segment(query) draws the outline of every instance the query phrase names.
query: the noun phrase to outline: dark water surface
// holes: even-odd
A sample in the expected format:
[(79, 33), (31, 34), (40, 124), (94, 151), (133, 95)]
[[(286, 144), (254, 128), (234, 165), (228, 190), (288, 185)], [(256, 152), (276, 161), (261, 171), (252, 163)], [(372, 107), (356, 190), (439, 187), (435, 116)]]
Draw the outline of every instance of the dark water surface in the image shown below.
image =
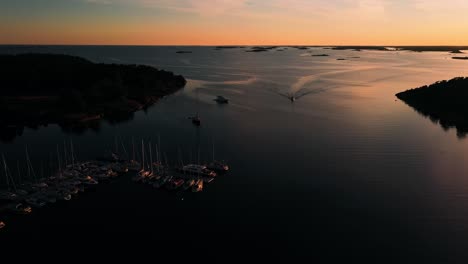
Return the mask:
[[(96, 62), (146, 64), (184, 75), (190, 81), (184, 90), (165, 98), (145, 112), (136, 112), (132, 120), (114, 124), (102, 122), (99, 128), (78, 134), (65, 132), (56, 125), (34, 129), (27, 128), (13, 140), (0, 143), (0, 148), (11, 167), (16, 168), (16, 162), (24, 163), (26, 144), (37, 171), (56, 158), (56, 145), (73, 140), (77, 156), (82, 160), (93, 158), (114, 147), (115, 137), (121, 138), (129, 152), (131, 139), (156, 142), (159, 134), (163, 150), (172, 162), (177, 162), (180, 151), (185, 162), (197, 159), (197, 148), (203, 161), (211, 159), (212, 142), (215, 142), (216, 157), (226, 159), (232, 168), (229, 174), (218, 178), (201, 193), (175, 193), (133, 183), (128, 176), (84, 194), (74, 200), (53, 205), (6, 223), (8, 227), (0, 232), (0, 240), (23, 240), (33, 244), (39, 241), (67, 241), (78, 238), (91, 238), (95, 241), (136, 246), (148, 239), (155, 254), (163, 254), (165, 249), (180, 250), (180, 254), (199, 250), (201, 255), (244, 256), (250, 253), (263, 258), (305, 256), (311, 261), (330, 261), (337, 258), (399, 263), (418, 261), (441, 263), (457, 263), (467, 257), (468, 237), (468, 141), (459, 137), (454, 129), (445, 130), (395, 98), (394, 93), (444, 79), (468, 75), (468, 62), (451, 60), (448, 53), (383, 52), (379, 51), (338, 51), (315, 48), (305, 51), (292, 48), (282, 52), (247, 53), (240, 49), (215, 50), (211, 47), (164, 47), (24, 46), (20, 47), (0, 46), (0, 53), (49, 52), (82, 56)], [(202, 120), (201, 128), (195, 128), (187, 118), (198, 110)], [(217, 94), (230, 98), (230, 105), (218, 105), (213, 100)], [(306, 94), (293, 104), (280, 94)], [(330, 57), (313, 57), (309, 54), (329, 53)], [(176, 50), (192, 50), (192, 54), (176, 54)]]

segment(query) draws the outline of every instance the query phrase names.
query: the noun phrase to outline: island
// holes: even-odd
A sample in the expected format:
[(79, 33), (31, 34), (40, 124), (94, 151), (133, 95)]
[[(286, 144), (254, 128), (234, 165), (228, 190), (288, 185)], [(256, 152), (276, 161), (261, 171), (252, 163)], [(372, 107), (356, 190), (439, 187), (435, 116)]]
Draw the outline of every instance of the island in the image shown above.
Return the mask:
[(356, 51), (367, 50), (374, 50), (383, 51), (387, 51), (389, 50), (385, 47), (381, 46), (335, 46), (337, 47), (332, 47), (333, 50), (352, 50)]
[(249, 50), (244, 51), (246, 52), (265, 52), (276, 48), (275, 46), (267, 47), (262, 47), (256, 46), (258, 47), (253, 47)]
[[(338, 50), (348, 50), (359, 51), (363, 50), (386, 51), (403, 51), (426, 52), (448, 52), (456, 54), (463, 53), (461, 50), (467, 50), (468, 46), (394, 46), (390, 47), (380, 46), (336, 46), (331, 49)], [(329, 47), (324, 47), (324, 49), (329, 49)]]
[(105, 118), (111, 122), (117, 122), (130, 119), (134, 112), (148, 107), (164, 96), (171, 94), (184, 87), (186, 83), (184, 77), (163, 70), (159, 70), (150, 66), (95, 63), (80, 57), (56, 54), (19, 54), (15, 55), (0, 55), (0, 120), (0, 130), (5, 133), (12, 130), (17, 134), (22, 131), (24, 126), (36, 128), (42, 125), (58, 124), (66, 130), (84, 126), (88, 123)]
[(412, 89), (396, 94), (396, 97), (403, 101), (410, 106), (423, 115), (440, 124), (445, 129), (452, 127), (456, 128), (459, 136), (464, 137), (468, 131), (468, 104), (466, 103), (468, 99), (468, 77), (459, 77), (449, 80), (440, 81), (428, 86), (423, 86), (418, 88)]
[(234, 49), (241, 48), (243, 47), (237, 46), (217, 46), (216, 45), (215, 50), (230, 49)]

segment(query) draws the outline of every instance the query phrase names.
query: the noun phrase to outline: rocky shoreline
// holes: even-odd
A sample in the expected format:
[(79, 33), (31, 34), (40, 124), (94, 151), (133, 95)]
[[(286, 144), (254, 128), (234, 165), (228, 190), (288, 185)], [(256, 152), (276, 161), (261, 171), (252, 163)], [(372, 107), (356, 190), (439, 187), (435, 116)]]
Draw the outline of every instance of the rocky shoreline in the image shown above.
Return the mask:
[(182, 76), (148, 66), (138, 65), (102, 64), (94, 63), (81, 58), (67, 55), (43, 54), (22, 54), (18, 55), (0, 55), (0, 70), (4, 73), (0, 78), (0, 117), (1, 139), (9, 139), (21, 134), (24, 127), (36, 128), (53, 124), (57, 124), (63, 128), (72, 130), (76, 128), (80, 130), (90, 126), (95, 126), (100, 120), (105, 119), (114, 122), (131, 119), (134, 112), (147, 108), (155, 103), (161, 98), (177, 91), (185, 86), (186, 80)]

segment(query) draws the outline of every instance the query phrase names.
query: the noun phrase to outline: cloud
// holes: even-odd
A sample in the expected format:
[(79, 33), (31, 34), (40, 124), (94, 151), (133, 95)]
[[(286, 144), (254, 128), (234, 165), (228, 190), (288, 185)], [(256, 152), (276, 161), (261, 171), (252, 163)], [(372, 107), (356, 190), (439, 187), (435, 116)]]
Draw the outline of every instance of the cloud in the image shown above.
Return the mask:
[(85, 2), (99, 4), (113, 4), (133, 6), (148, 8), (154, 8), (170, 10), (178, 12), (192, 13), (204, 16), (217, 16), (231, 13), (240, 12), (248, 6), (248, 0), (85, 0)]
[(107, 5), (112, 4), (112, 1), (110, 0), (85, 0), (85, 2), (95, 4), (102, 4)]

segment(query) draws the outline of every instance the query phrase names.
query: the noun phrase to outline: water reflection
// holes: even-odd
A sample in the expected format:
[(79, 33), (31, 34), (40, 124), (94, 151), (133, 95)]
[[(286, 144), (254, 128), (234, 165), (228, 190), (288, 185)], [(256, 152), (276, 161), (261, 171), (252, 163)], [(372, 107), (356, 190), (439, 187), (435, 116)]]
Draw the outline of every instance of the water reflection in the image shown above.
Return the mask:
[(416, 112), (422, 116), (427, 118), (433, 123), (437, 125), (440, 125), (444, 131), (448, 131), (451, 129), (455, 129), (456, 131), (457, 137), (460, 139), (465, 139), (468, 133), (468, 122), (463, 122), (462, 120), (456, 119), (459, 121), (457, 122), (453, 120), (445, 119), (444, 118), (434, 114), (434, 113), (418, 107), (407, 102), (404, 103), (406, 104), (412, 108)]
[[(62, 132), (68, 135), (82, 135), (88, 131), (92, 131), (97, 133), (100, 131), (102, 123), (106, 122), (109, 124), (114, 126), (132, 121), (134, 118), (134, 113), (114, 113), (116, 114), (108, 115), (104, 118), (91, 120), (84, 122), (65, 122), (56, 124), (60, 127)], [(0, 142), (7, 143), (12, 143), (18, 137), (22, 136), (26, 128), (33, 130), (39, 130), (43, 127), (47, 127), (52, 124), (29, 124), (25, 125), (6, 125), (0, 126)], [(24, 120), (16, 120), (20, 124), (27, 122)], [(144, 108), (143, 111), (147, 112), (149, 108)]]

